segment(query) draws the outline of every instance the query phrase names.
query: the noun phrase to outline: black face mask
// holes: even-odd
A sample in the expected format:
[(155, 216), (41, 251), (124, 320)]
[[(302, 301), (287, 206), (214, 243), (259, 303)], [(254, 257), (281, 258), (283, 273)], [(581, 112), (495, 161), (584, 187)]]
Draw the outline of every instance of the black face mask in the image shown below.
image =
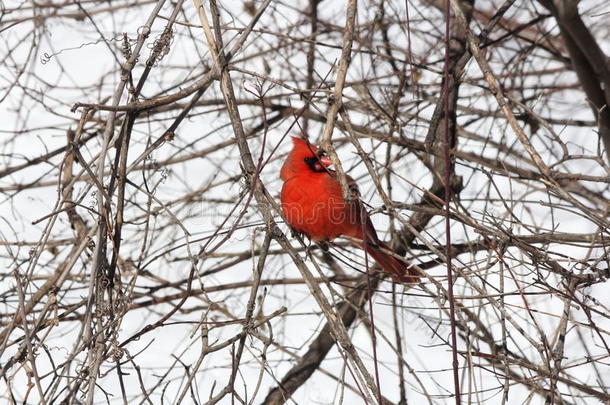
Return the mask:
[(325, 157), (326, 153), (322, 151), (319, 151), (317, 156), (309, 157), (304, 159), (304, 161), (312, 171), (317, 173), (328, 172), (328, 170), (320, 161), (320, 157)]

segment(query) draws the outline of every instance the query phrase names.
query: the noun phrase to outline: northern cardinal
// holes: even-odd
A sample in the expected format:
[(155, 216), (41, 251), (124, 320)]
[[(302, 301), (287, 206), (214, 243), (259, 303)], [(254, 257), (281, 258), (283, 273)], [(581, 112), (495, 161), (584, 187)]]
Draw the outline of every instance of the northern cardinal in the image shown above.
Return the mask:
[(388, 246), (379, 240), (369, 216), (360, 200), (357, 186), (352, 178), (347, 176), (348, 187), (353, 196), (350, 203), (345, 202), (340, 183), (335, 172), (329, 168), (332, 163), (329, 157), (315, 145), (296, 137), (292, 137), (293, 147), (282, 167), (280, 177), (284, 181), (281, 193), (281, 206), (285, 220), (292, 229), (306, 235), (314, 242), (331, 241), (341, 235), (360, 240), (356, 244), (365, 249), (368, 254), (374, 258), (384, 271), (390, 274), (395, 281), (413, 283), (418, 282), (418, 276), (408, 265), (383, 250), (389, 250)]

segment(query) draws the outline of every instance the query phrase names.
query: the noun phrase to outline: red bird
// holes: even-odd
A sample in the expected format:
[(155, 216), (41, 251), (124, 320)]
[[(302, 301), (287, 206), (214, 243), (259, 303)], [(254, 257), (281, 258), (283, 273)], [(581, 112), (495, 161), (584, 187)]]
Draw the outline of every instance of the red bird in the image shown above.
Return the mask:
[(281, 193), (281, 206), (285, 220), (293, 230), (305, 234), (314, 242), (331, 241), (342, 235), (361, 240), (356, 244), (362, 248), (397, 282), (418, 283), (417, 273), (406, 264), (383, 250), (390, 250), (378, 237), (368, 214), (360, 201), (357, 186), (352, 178), (347, 176), (348, 185), (354, 197), (350, 203), (345, 202), (340, 183), (335, 172), (327, 168), (332, 164), (329, 157), (316, 146), (300, 138), (292, 137), (293, 147), (280, 172), (280, 177), (284, 182)]

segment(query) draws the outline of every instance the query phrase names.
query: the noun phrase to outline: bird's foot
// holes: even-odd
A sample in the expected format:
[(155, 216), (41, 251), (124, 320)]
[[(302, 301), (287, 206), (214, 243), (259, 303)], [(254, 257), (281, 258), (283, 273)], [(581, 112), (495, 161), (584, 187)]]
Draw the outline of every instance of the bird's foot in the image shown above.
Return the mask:
[(317, 244), (320, 249), (324, 252), (328, 252), (330, 248), (329, 242), (327, 241), (318, 241)]
[(291, 236), (294, 238), (298, 237), (302, 239), (304, 239), (303, 238), (305, 234), (302, 232), (295, 229), (291, 227), (290, 229), (291, 233)]

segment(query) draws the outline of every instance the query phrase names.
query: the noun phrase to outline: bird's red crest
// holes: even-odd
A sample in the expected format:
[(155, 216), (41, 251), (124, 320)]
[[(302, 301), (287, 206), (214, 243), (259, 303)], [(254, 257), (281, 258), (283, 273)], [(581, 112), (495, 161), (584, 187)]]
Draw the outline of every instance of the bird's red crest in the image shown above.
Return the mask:
[(310, 144), (307, 140), (297, 137), (291, 137), (292, 139), (293, 147), (281, 169), (280, 175), (281, 179), (286, 180), (300, 171), (306, 170), (307, 167), (304, 162), (305, 159), (311, 157), (315, 157), (318, 149), (316, 145)]

